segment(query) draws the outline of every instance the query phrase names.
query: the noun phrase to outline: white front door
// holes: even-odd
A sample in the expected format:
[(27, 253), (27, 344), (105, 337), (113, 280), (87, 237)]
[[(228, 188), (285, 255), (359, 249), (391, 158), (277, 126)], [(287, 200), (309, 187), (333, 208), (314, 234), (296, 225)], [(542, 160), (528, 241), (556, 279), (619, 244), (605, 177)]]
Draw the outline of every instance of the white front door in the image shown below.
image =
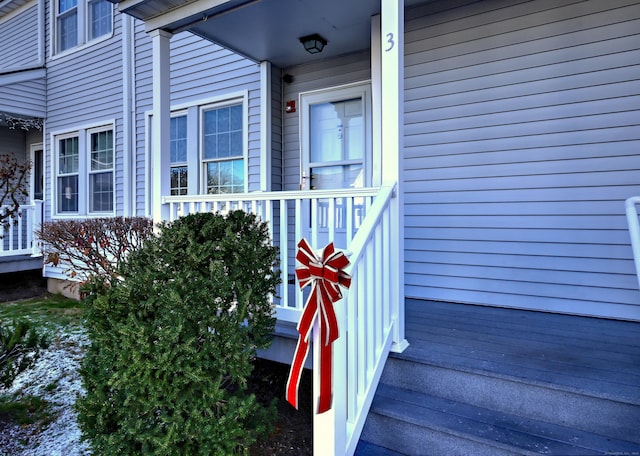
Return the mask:
[[(366, 83), (301, 94), (302, 188), (312, 192), (366, 187), (371, 185), (371, 106), (370, 85)], [(304, 223), (312, 232), (306, 235), (316, 240), (316, 248), (320, 248), (330, 241), (334, 241), (341, 249), (346, 247), (354, 232), (347, 236), (347, 227), (351, 226), (353, 231), (358, 228), (365, 214), (364, 198), (356, 198), (348, 202), (343, 198), (332, 198), (328, 197), (318, 200), (317, 205), (305, 208), (303, 216), (310, 216)], [(315, 207), (315, 218), (313, 213)]]
[(367, 83), (314, 92), (301, 95), (302, 115), (302, 177), (303, 189), (319, 190), (362, 187), (371, 185), (371, 114), (370, 85)]

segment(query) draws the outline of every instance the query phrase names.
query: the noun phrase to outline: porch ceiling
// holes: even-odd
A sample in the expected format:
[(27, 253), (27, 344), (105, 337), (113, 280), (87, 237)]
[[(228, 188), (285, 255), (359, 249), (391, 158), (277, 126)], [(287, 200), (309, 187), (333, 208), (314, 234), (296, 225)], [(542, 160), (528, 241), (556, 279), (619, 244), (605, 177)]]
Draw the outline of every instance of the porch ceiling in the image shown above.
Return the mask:
[[(380, 0), (227, 0), (199, 0), (187, 3), (174, 0), (109, 0), (118, 4), (119, 10), (145, 21), (148, 30), (161, 29), (171, 32), (188, 30), (258, 62), (267, 60), (280, 67), (288, 67), (370, 48), (370, 17), (380, 12)], [(321, 53), (313, 55), (304, 50), (298, 38), (315, 33), (319, 34), (329, 42)], [(407, 5), (417, 0), (408, 0)]]

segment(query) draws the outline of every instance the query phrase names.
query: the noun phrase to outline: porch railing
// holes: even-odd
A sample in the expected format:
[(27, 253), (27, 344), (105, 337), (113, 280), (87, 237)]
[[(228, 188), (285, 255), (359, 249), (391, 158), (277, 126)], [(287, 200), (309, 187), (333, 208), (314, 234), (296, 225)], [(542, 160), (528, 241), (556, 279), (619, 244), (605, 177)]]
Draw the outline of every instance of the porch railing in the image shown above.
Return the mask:
[[(19, 206), (18, 214), (8, 219), (8, 227), (0, 226), (0, 257), (4, 257), (18, 255), (31, 255), (36, 256), (40, 254), (36, 237), (35, 232), (42, 222), (42, 201), (36, 201), (29, 204)], [(8, 209), (4, 206), (0, 208), (3, 213)]]
[(239, 209), (256, 214), (268, 224), (271, 237), (280, 250), (281, 285), (274, 299), (278, 320), (297, 322), (304, 305), (303, 294), (295, 284), (294, 276), (296, 244), (302, 237), (306, 238), (314, 248), (319, 248), (332, 239), (337, 248), (347, 249), (363, 222), (378, 192), (378, 188), (358, 188), (360, 189), (267, 192), (215, 195), (169, 196), (162, 197), (166, 217), (170, 221), (187, 214), (202, 212), (226, 212)]
[[(256, 214), (268, 224), (272, 239), (280, 248), (282, 283), (275, 301), (278, 320), (297, 322), (304, 306), (303, 295), (293, 278), (296, 244), (299, 239), (306, 237), (314, 249), (322, 248), (329, 241), (333, 241), (336, 247), (347, 251), (351, 264), (348, 271), (352, 276), (352, 283), (344, 299), (335, 306), (339, 324), (340, 337), (334, 344), (333, 409), (314, 418), (314, 454), (338, 455), (353, 454), (359, 438), (393, 340), (393, 325), (397, 319), (399, 302), (393, 297), (399, 282), (392, 279), (399, 267), (394, 262), (394, 249), (398, 248), (392, 241), (396, 224), (398, 199), (394, 198), (396, 186), (392, 185), (379, 188), (292, 192), (259, 192), (247, 194), (227, 195), (172, 196), (162, 198), (169, 221), (190, 213), (242, 209)], [(314, 353), (314, 390), (319, 391), (318, 366), (319, 355)], [(314, 350), (320, 346), (314, 339)]]
[(625, 203), (626, 213), (631, 243), (638, 282), (640, 287), (640, 224), (636, 207), (636, 205), (640, 204), (640, 196), (634, 196), (626, 199)]

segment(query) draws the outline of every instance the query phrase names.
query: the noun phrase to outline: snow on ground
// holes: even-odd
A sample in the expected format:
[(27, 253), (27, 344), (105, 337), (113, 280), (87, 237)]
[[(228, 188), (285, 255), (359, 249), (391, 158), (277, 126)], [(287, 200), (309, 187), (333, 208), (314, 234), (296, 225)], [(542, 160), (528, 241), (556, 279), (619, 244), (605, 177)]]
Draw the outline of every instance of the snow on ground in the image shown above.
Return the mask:
[(80, 376), (78, 372), (85, 349), (89, 342), (86, 334), (82, 328), (73, 327), (64, 329), (53, 335), (50, 346), (45, 350), (41, 350), (40, 356), (32, 368), (22, 373), (16, 378), (12, 387), (0, 393), (17, 393), (38, 396), (50, 403), (54, 419), (46, 428), (40, 429), (35, 425), (5, 429), (0, 437), (0, 454), (15, 456), (74, 456), (90, 454), (87, 443), (80, 441), (81, 433), (77, 423), (77, 414), (73, 408), (77, 395), (83, 393)]

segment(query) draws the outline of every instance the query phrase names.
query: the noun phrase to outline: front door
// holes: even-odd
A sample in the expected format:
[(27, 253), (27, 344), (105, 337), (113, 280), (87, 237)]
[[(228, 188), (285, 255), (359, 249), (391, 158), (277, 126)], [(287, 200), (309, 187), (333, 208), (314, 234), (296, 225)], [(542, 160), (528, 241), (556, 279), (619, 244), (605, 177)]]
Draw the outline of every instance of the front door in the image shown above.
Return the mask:
[(301, 95), (302, 107), (302, 171), (303, 187), (312, 190), (320, 190), (363, 187), (371, 185), (370, 159), (371, 161), (371, 129), (370, 88), (369, 84), (357, 85), (320, 91)]
[[(354, 234), (346, 235), (347, 220), (350, 216), (352, 229), (357, 229), (364, 216), (364, 202), (361, 197), (347, 203), (346, 198), (330, 198), (331, 190), (367, 187), (371, 185), (371, 108), (370, 85), (367, 83), (347, 86), (304, 94), (301, 95), (302, 120), (302, 188), (308, 190), (329, 193), (328, 197), (319, 199), (316, 205), (304, 210), (311, 218), (306, 222), (311, 231), (310, 237), (318, 243), (317, 248), (333, 240), (337, 245), (345, 248)], [(330, 219), (334, 224), (334, 229), (329, 229)], [(329, 232), (333, 232), (333, 238), (329, 239)], [(333, 209), (333, 217), (329, 216)]]

